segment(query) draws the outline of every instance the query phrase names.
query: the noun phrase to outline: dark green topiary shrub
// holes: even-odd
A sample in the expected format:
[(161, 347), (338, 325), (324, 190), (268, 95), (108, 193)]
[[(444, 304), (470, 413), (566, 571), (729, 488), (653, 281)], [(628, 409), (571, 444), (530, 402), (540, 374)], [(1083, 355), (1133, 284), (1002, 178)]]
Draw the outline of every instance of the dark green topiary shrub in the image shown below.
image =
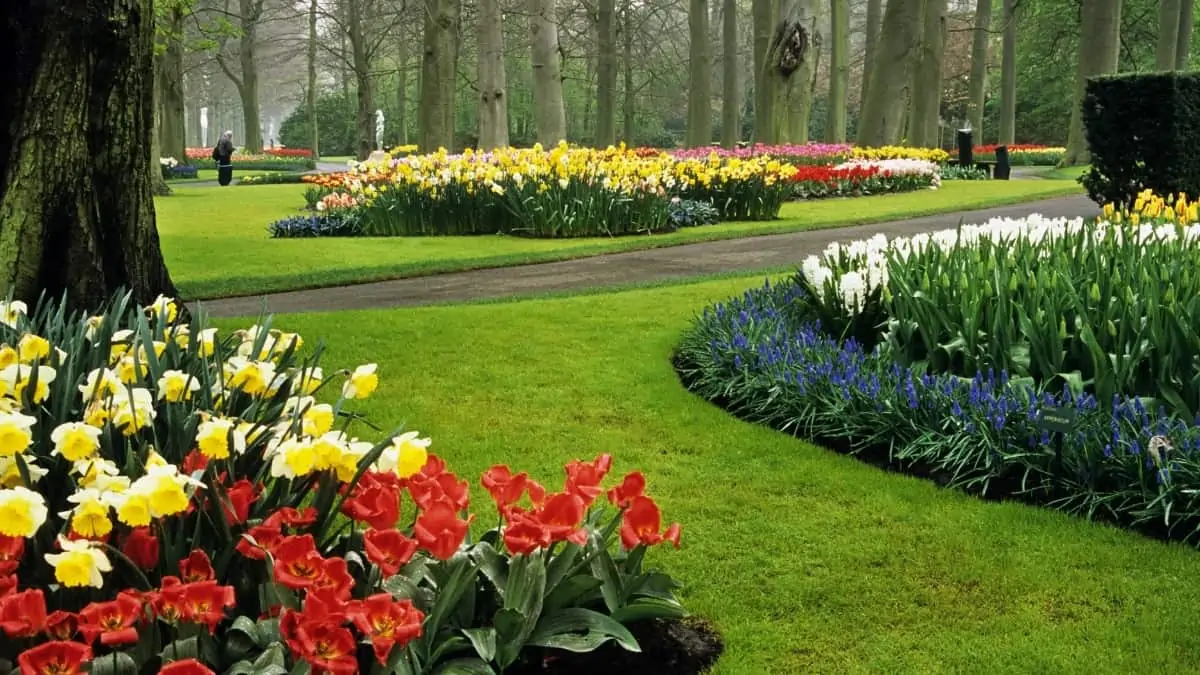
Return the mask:
[(1200, 155), (1195, 149), (1200, 146), (1200, 72), (1117, 75), (1093, 78), (1087, 83), (1082, 112), (1092, 159), (1092, 168), (1082, 181), (1092, 199), (1100, 204), (1111, 203), (1131, 205), (1140, 191), (1150, 189), (1161, 195), (1185, 193), (1192, 197), (1200, 196)]

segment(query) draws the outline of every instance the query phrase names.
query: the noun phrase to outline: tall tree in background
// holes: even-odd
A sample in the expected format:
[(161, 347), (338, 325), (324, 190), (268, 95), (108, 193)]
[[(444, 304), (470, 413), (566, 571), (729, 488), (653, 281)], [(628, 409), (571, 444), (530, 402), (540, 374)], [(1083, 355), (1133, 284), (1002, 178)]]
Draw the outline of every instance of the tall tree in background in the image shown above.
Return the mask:
[(709, 28), (709, 9), (707, 0), (690, 0), (688, 13), (689, 35), (689, 78), (686, 146), (697, 147), (708, 145), (712, 137), (712, 89), (711, 56)]
[(1090, 154), (1084, 134), (1081, 105), (1087, 79), (1099, 75), (1115, 73), (1117, 69), (1120, 43), (1121, 13), (1121, 0), (1083, 0), (1081, 15), (1081, 34), (1078, 58), (1078, 75), (1065, 155), (1060, 163), (1064, 166), (1086, 165), (1090, 160)]
[(830, 0), (830, 27), (831, 31), (830, 70), (825, 138), (829, 143), (843, 143), (846, 139), (847, 101), (849, 81), (850, 33), (849, 21), (850, 7), (849, 0)]
[(867, 0), (866, 14), (864, 28), (864, 51), (861, 86), (860, 91), (860, 117), (868, 95), (871, 73), (874, 66), (874, 57), (877, 47), (883, 12), (882, 0)]
[(968, 88), (969, 97), (967, 118), (970, 128), (974, 129), (976, 134), (982, 134), (990, 38), (990, 24), (992, 12), (992, 0), (976, 0), (976, 8), (973, 28), (971, 58), (971, 67)]
[(998, 144), (1011, 145), (1015, 143), (1016, 101), (1016, 39), (1018, 0), (1003, 0), (1004, 24), (1002, 43), (1002, 55)]
[(741, 139), (741, 93), (738, 86), (740, 75), (738, 55), (739, 48), (737, 22), (737, 0), (722, 0), (722, 83), (723, 87), (722, 98), (722, 145), (727, 148), (733, 148)]
[(1175, 70), (1187, 70), (1191, 46), (1191, 40), (1195, 22), (1195, 0), (1181, 0), (1181, 16), (1177, 33), (1176, 57)]
[(815, 0), (780, 0), (780, 15), (767, 59), (768, 74), (766, 81), (775, 102), (773, 106), (773, 123), (768, 143), (807, 143), (813, 96), (813, 78), (816, 68), (813, 57), (816, 53), (813, 37), (816, 33)]
[(1182, 16), (1182, 2), (1192, 2), (1192, 0), (1159, 0), (1158, 15), (1158, 32), (1156, 48), (1156, 68), (1161, 71), (1175, 70), (1177, 62), (1176, 55), (1179, 39), (1179, 32), (1182, 27), (1180, 23)]
[(158, 52), (157, 80), (160, 99), (159, 114), (159, 135), (160, 151), (164, 157), (172, 157), (182, 160), (186, 155), (187, 138), (185, 116), (184, 75), (184, 19), (188, 12), (189, 0), (158, 0), (156, 7), (159, 23), (157, 52)]
[(308, 39), (306, 56), (307, 60), (307, 84), (305, 92), (306, 98), (305, 102), (311, 135), (311, 148), (314, 158), (319, 158), (319, 125), (317, 121), (316, 103), (317, 97), (317, 51), (318, 39), (317, 28), (318, 22), (319, 0), (311, 0), (308, 15)]
[(942, 93), (942, 69), (946, 31), (946, 0), (924, 0), (920, 56), (913, 74), (913, 83), (910, 95), (910, 109), (907, 140), (910, 145), (917, 147), (937, 147), (939, 143), (939, 115)]
[(478, 58), (478, 87), (480, 98), (478, 109), (479, 148), (487, 150), (508, 146), (509, 142), (507, 109), (508, 103), (504, 53), (502, 13), (499, 0), (479, 0), (477, 24)]
[(441, 147), (453, 150), (454, 144), (455, 66), (458, 47), (461, 16), (461, 0), (425, 0), (424, 48), (422, 64), (418, 118), (420, 148), (425, 151), (433, 151)]
[(346, 4), (346, 33), (351, 55), (350, 65), (355, 77), (356, 93), (355, 119), (357, 159), (361, 161), (366, 159), (375, 148), (375, 120), (373, 100), (373, 84), (371, 79), (369, 47), (367, 43), (369, 39), (364, 29), (363, 4), (369, 0), (344, 0)]
[(617, 81), (616, 7), (615, 0), (598, 0), (597, 26), (597, 69), (596, 146), (607, 147), (616, 143), (616, 117), (615, 112)]
[(553, 146), (566, 138), (566, 125), (558, 34), (558, 25), (555, 0), (529, 0), (530, 12), (531, 53), (533, 74), (534, 108), (538, 140), (546, 147)]
[(409, 37), (407, 27), (407, 21), (398, 27), (396, 33), (397, 61), (397, 94), (396, 103), (397, 107), (395, 127), (398, 131), (399, 144), (408, 145), (410, 141), (409, 133), (408, 108), (409, 43)]
[(12, 32), (0, 49), (5, 67), (0, 73), (0, 127), (9, 131), (0, 135), (0, 292), (33, 303), (43, 291), (55, 296), (66, 292), (75, 308), (96, 309), (122, 286), (132, 290), (137, 300), (146, 304), (159, 294), (176, 295), (160, 249), (150, 184), (153, 138), (155, 17), (152, 0), (58, 0), (54, 2), (0, 2), (0, 22)]
[(774, 125), (773, 116), (774, 101), (771, 87), (767, 79), (768, 70), (767, 57), (770, 48), (776, 17), (777, 0), (753, 0), (752, 7), (754, 94), (754, 141), (760, 143), (768, 142)]
[(633, 0), (624, 0), (622, 12), (622, 29), (623, 103), (622, 107), (623, 127), (622, 136), (625, 142), (631, 145), (635, 143), (636, 122), (635, 111), (635, 96), (633, 76), (634, 67), (633, 58), (633, 45), (634, 7)]
[(923, 23), (922, 0), (889, 0), (881, 25), (880, 35), (872, 61), (867, 97), (863, 104), (859, 126), (858, 143), (865, 146), (882, 146), (898, 143), (902, 134), (905, 108), (913, 70), (919, 55)]
[(233, 18), (238, 35), (238, 72), (233, 69), (225, 52), (225, 37), (221, 38), (216, 58), (221, 69), (237, 89), (241, 102), (245, 127), (242, 145), (251, 153), (260, 152), (263, 146), (260, 109), (258, 64), (256, 58), (258, 30), (264, 14), (264, 0), (238, 0), (238, 9), (234, 12), (230, 7), (230, 1), (226, 0), (223, 15)]

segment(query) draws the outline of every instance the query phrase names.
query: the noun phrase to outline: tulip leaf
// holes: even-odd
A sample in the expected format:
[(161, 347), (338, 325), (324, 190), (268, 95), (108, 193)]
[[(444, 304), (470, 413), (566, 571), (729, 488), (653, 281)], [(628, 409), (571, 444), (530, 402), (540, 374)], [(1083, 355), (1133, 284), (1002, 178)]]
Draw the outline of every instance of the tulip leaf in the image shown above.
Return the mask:
[(552, 591), (548, 593), (543, 604), (544, 610), (557, 609), (577, 604), (582, 604), (581, 600), (588, 594), (599, 588), (602, 584), (601, 580), (589, 574), (579, 574), (571, 577), (562, 582)]
[(458, 658), (443, 664), (434, 671), (434, 675), (495, 675), (495, 672), (489, 664), (477, 658)]
[(166, 663), (189, 659), (200, 659), (200, 647), (198, 637), (190, 637), (185, 639), (175, 641), (165, 646), (159, 655), (165, 664)]
[(621, 606), (622, 585), (619, 572), (606, 547), (603, 546), (603, 541), (598, 534), (592, 533), (592, 545), (596, 548), (596, 552), (591, 561), (591, 568), (594, 575), (602, 581), (600, 589), (606, 605), (610, 612)]
[(501, 599), (505, 596), (507, 581), (507, 572), (504, 559), (489, 542), (481, 541), (470, 550), (469, 555), (483, 574), (492, 583)]
[(89, 675), (138, 675), (138, 668), (134, 659), (124, 652), (116, 652), (93, 659), (89, 667)]
[(239, 616), (225, 633), (225, 648), (227, 659), (232, 660), (239, 660), (248, 655), (254, 648), (263, 646), (263, 642), (257, 624), (247, 616)]
[(679, 619), (688, 615), (685, 609), (674, 599), (665, 599), (657, 597), (640, 597), (612, 613), (612, 618), (623, 624), (629, 624), (651, 619)]
[(504, 607), (495, 614), (493, 621), (497, 638), (496, 661), (503, 670), (516, 661), (524, 647), (527, 639), (533, 632), (542, 613), (546, 586), (546, 568), (541, 551), (528, 554), (515, 556), (509, 563), (507, 593), (504, 598)]
[(490, 662), (495, 659), (496, 653), (497, 632), (495, 628), (489, 627), (475, 628), (463, 629), (463, 633), (471, 643), (474, 648), (481, 659), (486, 662)]
[(527, 642), (530, 645), (580, 652), (591, 651), (610, 639), (615, 641), (627, 651), (640, 652), (640, 647), (632, 634), (620, 623), (611, 617), (592, 610), (581, 608), (566, 608), (547, 613), (541, 619)]

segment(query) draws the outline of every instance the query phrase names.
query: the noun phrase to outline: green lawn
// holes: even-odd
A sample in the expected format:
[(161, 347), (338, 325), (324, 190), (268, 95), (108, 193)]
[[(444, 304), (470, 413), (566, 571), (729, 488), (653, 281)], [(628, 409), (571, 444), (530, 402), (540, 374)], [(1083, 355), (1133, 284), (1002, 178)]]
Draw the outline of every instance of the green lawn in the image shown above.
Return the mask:
[(948, 181), (937, 191), (785, 204), (780, 221), (720, 224), (660, 235), (614, 239), (537, 240), (505, 236), (270, 240), (265, 225), (280, 218), (302, 213), (304, 185), (248, 186), (226, 191), (216, 188), (179, 189), (174, 196), (157, 200), (158, 224), (167, 263), (183, 297), (190, 299), (220, 297), (328, 286), (480, 268), (505, 266), (704, 241), (896, 220), (910, 217), (990, 207), (1080, 192), (1077, 184), (1056, 181)]
[(1045, 179), (1074, 181), (1091, 170), (1089, 165), (1060, 168), (1052, 168), (1042, 175)]
[(714, 619), (728, 640), (720, 674), (750, 675), (808, 673), (1183, 673), (1200, 669), (1200, 634), (1194, 630), (1196, 606), (1200, 606), (1200, 553), (1020, 504), (989, 503), (938, 488), (928, 482), (888, 473), (767, 429), (740, 422), (682, 390), (669, 364), (670, 352), (690, 318), (707, 303), (739, 292), (760, 281), (742, 278), (589, 296), (478, 305), (277, 317), (275, 326), (329, 341), (325, 370), (369, 361), (381, 364), (382, 385), (375, 397), (357, 408), (386, 428), (403, 421), (433, 437), (435, 450), (471, 481), (474, 501), (487, 505), (477, 474), (494, 463), (507, 463), (558, 486), (564, 461), (610, 451), (616, 458), (614, 473), (643, 468), (667, 518), (684, 525), (683, 550), (657, 552), (654, 559), (687, 583), (684, 600), (695, 613)]
[[(216, 181), (218, 177), (216, 169), (197, 169), (197, 178), (191, 179), (179, 179), (168, 181), (168, 185), (185, 185), (191, 183)], [(256, 176), (274, 172), (254, 170), (240, 171), (235, 168), (234, 173), (234, 183), (237, 178), (247, 176)]]

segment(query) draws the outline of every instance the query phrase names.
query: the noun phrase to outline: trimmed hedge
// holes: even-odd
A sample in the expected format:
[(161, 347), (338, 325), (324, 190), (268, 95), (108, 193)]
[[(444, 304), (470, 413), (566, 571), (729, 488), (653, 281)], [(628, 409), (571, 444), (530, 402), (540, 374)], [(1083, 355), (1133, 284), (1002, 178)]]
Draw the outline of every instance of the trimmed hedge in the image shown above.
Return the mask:
[(1161, 195), (1185, 193), (1192, 197), (1200, 196), (1200, 126), (1200, 72), (1176, 73), (1128, 74), (1093, 78), (1087, 82), (1082, 113), (1092, 159), (1091, 170), (1081, 179), (1092, 199), (1101, 204), (1112, 203), (1131, 206), (1140, 192), (1148, 188)]

